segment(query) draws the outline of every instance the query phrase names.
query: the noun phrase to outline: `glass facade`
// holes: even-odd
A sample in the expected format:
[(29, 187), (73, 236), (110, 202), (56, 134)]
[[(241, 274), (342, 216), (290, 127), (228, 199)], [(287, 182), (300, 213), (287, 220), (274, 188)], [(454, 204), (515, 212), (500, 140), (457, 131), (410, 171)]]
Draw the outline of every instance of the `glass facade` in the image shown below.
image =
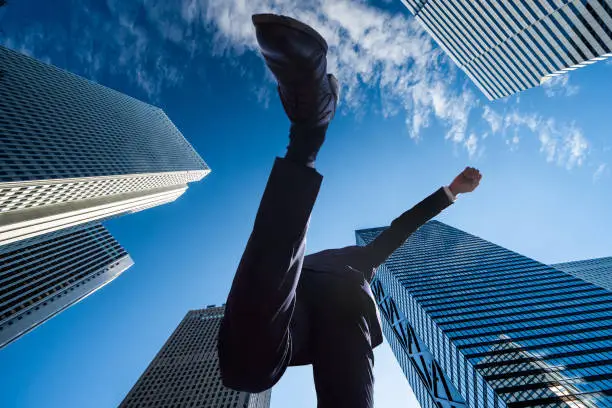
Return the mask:
[(62, 179), (148, 173), (175, 172), (207, 169), (206, 164), (186, 140), (161, 109), (147, 104), (123, 94), (0, 46), (0, 127), (3, 136), (0, 140), (0, 182), (52, 179)]
[[(447, 407), (462, 404), (475, 408), (520, 407), (612, 407), (612, 292), (561, 271), (439, 222), (431, 221), (419, 229), (380, 267), (371, 286), (380, 308), (385, 335), (405, 372), (421, 371), (420, 375), (407, 376), (423, 406)], [(372, 241), (384, 228), (356, 231), (358, 244), (364, 245)], [(420, 367), (415, 356), (418, 349), (425, 356)]]
[(611, 291), (612, 291), (612, 256), (603, 258), (584, 260), (557, 264), (553, 265), (556, 268)]
[(89, 224), (39, 236), (35, 238), (0, 247), (0, 347), (5, 346), (111, 281), (133, 264), (131, 258), (103, 226), (99, 224)]
[(205, 309), (189, 311), (177, 328), (161, 349), (121, 404), (120, 408), (159, 407), (232, 408), (269, 408), (271, 399), (271, 389), (256, 395), (232, 390), (222, 386), (218, 363), (217, 344), (218, 332), (225, 308), (210, 306)]
[(420, 0), (401, 0), (442, 48), (466, 73), (489, 99), (501, 98), (538, 85), (548, 78), (600, 61), (612, 55), (612, 0), (531, 0), (509, 1), (472, 1), (458, 0), (442, 1)]
[(1, 46), (0, 47), (0, 215), (0, 246), (63, 228), (137, 211), (173, 201), (185, 192), (188, 183), (200, 180), (211, 170), (161, 109)]

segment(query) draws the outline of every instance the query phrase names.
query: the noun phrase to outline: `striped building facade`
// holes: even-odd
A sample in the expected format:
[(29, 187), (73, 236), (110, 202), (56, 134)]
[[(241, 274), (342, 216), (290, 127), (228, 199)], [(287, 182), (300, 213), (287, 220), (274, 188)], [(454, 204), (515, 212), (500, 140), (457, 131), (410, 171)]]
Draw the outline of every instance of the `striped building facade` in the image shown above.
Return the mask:
[(62, 229), (138, 211), (175, 200), (186, 191), (188, 183), (200, 180), (211, 171), (162, 110), (60, 69), (0, 46), (0, 246)]
[[(527, 407), (550, 408), (581, 408), (612, 407), (612, 292), (571, 275), (439, 222), (433, 220), (422, 227), (380, 267), (371, 285), (381, 312), (384, 333), (422, 406), (426, 408), (520, 408)], [(358, 245), (364, 245), (372, 241), (384, 228), (356, 231)]]
[(225, 308), (210, 306), (206, 309), (190, 310), (122, 402), (120, 408), (166, 407), (187, 408), (269, 408), (271, 400), (271, 389), (257, 394), (236, 391), (223, 386), (219, 369), (217, 347), (218, 332)]
[(455, 0), (401, 0), (404, 4), (441, 47), (458, 65), (490, 100), (501, 98), (539, 85), (551, 78), (588, 65), (612, 56), (612, 0), (519, 0), (515, 1)]
[(94, 223), (54, 232), (0, 247), (0, 349), (109, 283), (134, 264), (127, 253), (102, 225)]

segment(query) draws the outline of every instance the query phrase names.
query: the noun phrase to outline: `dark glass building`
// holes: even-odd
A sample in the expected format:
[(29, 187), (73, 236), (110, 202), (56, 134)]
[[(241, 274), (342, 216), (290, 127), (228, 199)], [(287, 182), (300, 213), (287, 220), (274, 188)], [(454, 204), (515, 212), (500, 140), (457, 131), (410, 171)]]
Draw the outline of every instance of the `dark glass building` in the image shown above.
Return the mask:
[(0, 348), (15, 340), (107, 284), (133, 265), (131, 258), (103, 226), (99, 224), (88, 224), (54, 232), (0, 247)]
[(256, 394), (234, 391), (223, 386), (218, 365), (217, 340), (219, 328), (225, 307), (210, 306), (205, 309), (189, 311), (120, 405), (121, 408), (161, 407), (192, 408), (270, 408), (271, 390)]
[[(557, 408), (612, 407), (612, 292), (559, 270), (439, 222), (432, 221), (420, 228), (380, 267), (371, 285), (381, 311), (384, 333), (422, 406), (428, 408), (467, 407), (478, 408), (524, 407)], [(373, 240), (384, 228), (356, 231), (358, 245), (364, 245)]]
[(0, 246), (64, 228), (133, 212), (173, 201), (186, 191), (188, 183), (200, 180), (211, 171), (162, 110), (103, 86), (0, 46)]

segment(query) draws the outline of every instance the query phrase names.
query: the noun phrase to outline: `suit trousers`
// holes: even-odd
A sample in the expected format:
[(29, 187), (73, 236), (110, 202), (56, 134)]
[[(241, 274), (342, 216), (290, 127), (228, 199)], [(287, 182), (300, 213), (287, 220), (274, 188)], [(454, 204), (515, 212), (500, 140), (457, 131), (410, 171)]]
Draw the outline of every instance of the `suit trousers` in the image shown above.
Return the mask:
[(225, 314), (220, 327), (218, 347), (221, 376), (225, 386), (236, 390), (257, 393), (268, 389), (278, 382), (288, 366), (312, 364), (319, 408), (335, 408), (342, 407), (369, 408), (373, 406), (373, 356), (369, 322), (365, 315), (360, 279), (349, 279), (343, 275), (302, 268), (306, 245), (306, 235), (311, 212), (320, 188), (322, 176), (313, 169), (282, 159), (276, 159), (261, 201), (252, 232), (239, 265), (226, 303)]

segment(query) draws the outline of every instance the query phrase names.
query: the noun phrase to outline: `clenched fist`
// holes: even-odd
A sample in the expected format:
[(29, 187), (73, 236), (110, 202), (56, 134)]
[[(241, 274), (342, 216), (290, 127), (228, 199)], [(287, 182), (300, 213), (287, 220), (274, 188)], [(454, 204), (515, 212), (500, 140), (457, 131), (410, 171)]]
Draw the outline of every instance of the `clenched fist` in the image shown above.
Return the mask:
[(464, 193), (468, 193), (474, 191), (479, 184), (482, 177), (482, 175), (477, 169), (470, 167), (466, 167), (466, 169), (459, 174), (453, 181), (450, 185), (449, 188), (454, 195)]

